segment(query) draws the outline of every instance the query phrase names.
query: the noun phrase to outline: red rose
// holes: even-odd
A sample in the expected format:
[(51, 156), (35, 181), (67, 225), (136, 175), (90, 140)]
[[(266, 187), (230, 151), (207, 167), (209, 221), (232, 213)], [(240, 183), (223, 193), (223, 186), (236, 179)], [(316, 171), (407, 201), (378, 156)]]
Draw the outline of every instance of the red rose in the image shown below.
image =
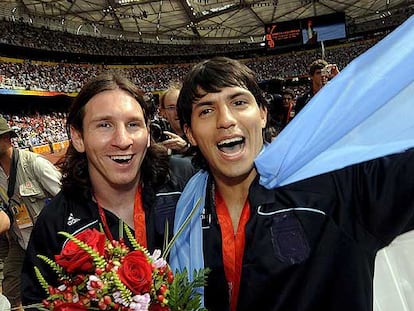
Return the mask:
[(148, 260), (146, 255), (141, 251), (137, 250), (129, 253), (125, 256), (121, 265), (118, 270), (118, 274), (122, 282), (132, 291), (134, 295), (143, 294), (150, 291), (151, 286), (152, 282), (152, 268)]
[[(70, 240), (64, 247), (60, 254), (55, 256), (56, 263), (65, 268), (68, 273), (83, 272), (87, 272), (92, 270), (93, 266), (93, 260), (91, 256), (72, 241)], [(74, 236), (79, 240), (84, 242), (91, 247), (101, 255), (104, 254), (106, 238), (104, 234), (95, 229), (87, 229)]]
[(54, 307), (53, 311), (83, 311), (88, 309), (84, 306), (79, 304), (73, 303), (62, 303)]

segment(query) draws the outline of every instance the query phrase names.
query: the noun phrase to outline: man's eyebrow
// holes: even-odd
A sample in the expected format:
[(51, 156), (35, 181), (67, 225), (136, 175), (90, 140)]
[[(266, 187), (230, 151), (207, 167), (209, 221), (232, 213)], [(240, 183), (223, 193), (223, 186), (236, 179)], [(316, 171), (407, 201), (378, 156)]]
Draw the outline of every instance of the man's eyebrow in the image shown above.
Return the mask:
[(237, 91), (236, 93), (230, 94), (229, 95), (227, 98), (228, 99), (233, 99), (239, 96), (251, 95), (249, 94), (251, 93), (247, 90), (243, 91)]
[(213, 103), (213, 101), (199, 101), (201, 100), (194, 102), (193, 105), (193, 109), (196, 108), (204, 106), (212, 105)]
[(91, 121), (96, 122), (98, 121), (109, 120), (111, 119), (111, 116), (109, 115), (104, 114), (106, 115), (101, 114), (103, 115), (98, 114), (94, 114), (92, 118), (91, 116)]
[[(229, 94), (226, 98), (226, 100), (231, 100), (239, 96), (251, 95), (251, 94), (248, 90), (244, 90), (242, 91), (237, 91), (234, 93)], [(214, 101), (210, 100), (203, 101), (205, 100), (201, 99), (199, 100), (193, 104), (194, 107), (198, 107), (202, 106), (209, 105), (213, 104)]]

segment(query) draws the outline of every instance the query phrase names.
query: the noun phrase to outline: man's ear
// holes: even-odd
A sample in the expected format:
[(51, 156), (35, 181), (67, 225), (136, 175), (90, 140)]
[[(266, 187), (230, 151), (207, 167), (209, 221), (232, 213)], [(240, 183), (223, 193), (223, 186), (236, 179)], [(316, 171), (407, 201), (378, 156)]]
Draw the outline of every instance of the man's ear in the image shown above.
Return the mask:
[(260, 117), (262, 121), (262, 128), (265, 128), (267, 123), (267, 108), (263, 106), (263, 107), (260, 108)]
[(193, 136), (191, 128), (187, 125), (189, 124), (184, 124), (184, 132), (188, 140), (192, 146), (197, 146), (197, 143)]
[(74, 147), (77, 151), (81, 153), (85, 152), (85, 150), (83, 138), (81, 133), (77, 130), (71, 126), (70, 127), (71, 140)]
[(261, 124), (262, 128), (265, 128), (267, 123), (267, 109), (266, 107), (262, 107), (260, 108)]

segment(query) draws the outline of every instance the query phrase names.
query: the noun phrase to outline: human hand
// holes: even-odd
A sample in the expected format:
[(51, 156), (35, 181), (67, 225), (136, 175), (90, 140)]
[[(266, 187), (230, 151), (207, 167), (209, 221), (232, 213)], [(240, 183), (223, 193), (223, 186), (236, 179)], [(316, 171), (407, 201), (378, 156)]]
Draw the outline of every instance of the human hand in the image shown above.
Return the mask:
[(0, 210), (0, 234), (5, 232), (9, 230), (10, 228), (10, 219), (9, 217), (4, 211)]
[(164, 134), (170, 137), (170, 138), (161, 142), (161, 144), (165, 146), (166, 148), (179, 152), (183, 153), (184, 152), (188, 149), (188, 142), (178, 135), (172, 132), (166, 131), (162, 133)]
[(340, 72), (336, 64), (328, 64), (323, 68), (321, 72), (324, 84), (325, 84), (330, 80), (333, 78)]

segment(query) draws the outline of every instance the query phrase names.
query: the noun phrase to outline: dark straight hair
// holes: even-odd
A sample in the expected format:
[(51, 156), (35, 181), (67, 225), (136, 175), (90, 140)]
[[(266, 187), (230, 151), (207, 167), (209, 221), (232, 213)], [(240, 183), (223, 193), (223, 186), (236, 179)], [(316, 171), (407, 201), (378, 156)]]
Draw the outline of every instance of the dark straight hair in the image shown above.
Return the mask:
[[(83, 135), (83, 121), (85, 113), (85, 107), (92, 97), (104, 91), (120, 89), (128, 93), (134, 98), (142, 108), (148, 129), (150, 125), (150, 105), (144, 100), (143, 93), (136, 85), (125, 77), (115, 73), (105, 72), (93, 78), (84, 85), (72, 104), (67, 119), (67, 128), (72, 127)], [(80, 153), (74, 148), (72, 143), (70, 143), (64, 159), (61, 164), (62, 176), (62, 187), (64, 194), (72, 199), (81, 201), (87, 199), (91, 196), (91, 184), (89, 175), (87, 158), (85, 153)], [(151, 144), (141, 165), (141, 178), (144, 185), (149, 185), (148, 189), (155, 188), (164, 183), (169, 171), (168, 160), (168, 155), (165, 149), (151, 140)]]
[[(177, 107), (177, 112), (180, 120), (181, 128), (186, 124), (191, 127), (191, 119), (193, 103), (202, 97), (207, 93), (218, 93), (222, 89), (226, 87), (240, 87), (250, 91), (255, 98), (259, 107), (263, 108), (268, 106), (267, 102), (264, 97), (262, 89), (259, 87), (255, 73), (243, 63), (226, 57), (216, 57), (196, 64), (185, 77), (178, 100)], [(201, 153), (198, 147), (191, 147), (191, 151), (194, 155), (193, 160), (194, 165), (202, 169), (208, 170), (207, 162)]]

